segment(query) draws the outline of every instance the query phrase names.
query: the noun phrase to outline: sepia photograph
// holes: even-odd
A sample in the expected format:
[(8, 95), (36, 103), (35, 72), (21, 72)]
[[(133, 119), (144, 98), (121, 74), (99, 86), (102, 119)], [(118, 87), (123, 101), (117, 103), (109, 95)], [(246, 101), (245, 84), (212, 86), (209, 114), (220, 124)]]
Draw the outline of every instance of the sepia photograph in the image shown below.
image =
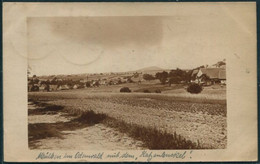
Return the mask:
[(110, 17), (73, 17), (27, 18), (28, 54), (28, 136), (30, 149), (73, 149), (106, 150), (153, 149), (157, 150), (164, 149), (225, 149), (227, 144), (226, 70), (225, 49), (223, 37), (227, 29), (209, 22), (205, 24), (205, 19), (199, 20), (194, 17), (174, 16), (112, 16)]
[(257, 52), (256, 3), (252, 2), (149, 2), (74, 3), (43, 3), (39, 2), (23, 3), (9, 3), (3, 4), (3, 84), (4, 160), (10, 162), (199, 162), (236, 161), (254, 161), (258, 160), (257, 121)]

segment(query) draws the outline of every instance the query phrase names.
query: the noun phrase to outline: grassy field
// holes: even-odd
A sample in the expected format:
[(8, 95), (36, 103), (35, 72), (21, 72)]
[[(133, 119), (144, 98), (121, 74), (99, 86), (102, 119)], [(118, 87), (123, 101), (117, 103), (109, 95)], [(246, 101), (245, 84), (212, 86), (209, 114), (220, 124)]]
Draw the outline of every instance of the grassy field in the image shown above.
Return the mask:
[[(127, 86), (132, 90), (138, 92), (126, 93), (120, 93), (119, 89), (125, 85), (83, 89), (81, 90), (72, 90), (59, 92), (39, 93), (29, 93), (29, 99), (33, 99), (35, 101), (45, 101), (53, 105), (63, 106), (66, 111), (79, 115), (89, 111), (92, 111), (98, 114), (104, 114), (108, 117), (121, 123), (119, 124), (109, 125), (115, 127), (123, 124), (127, 125), (122, 129), (127, 129), (128, 126), (130, 132), (133, 127), (149, 130), (153, 129), (173, 135), (177, 134), (194, 143), (198, 143), (203, 148), (225, 148), (227, 141), (227, 127), (226, 116), (227, 112), (225, 96), (225, 89), (209, 87), (204, 89), (202, 93), (197, 95), (190, 94), (185, 91), (183, 87), (173, 85), (170, 90), (168, 86), (159, 86), (164, 91), (161, 93), (142, 93), (137, 91), (145, 87), (151, 87), (144, 84), (143, 85), (132, 84), (132, 86)], [(153, 83), (153, 87), (157, 85)]]
[[(167, 85), (161, 85), (158, 80), (154, 80), (150, 81), (146, 81), (139, 84), (137, 83), (131, 83), (116, 85), (104, 86), (88, 88), (78, 90), (74, 90), (73, 92), (92, 93), (118, 93), (122, 87), (129, 87), (133, 93), (142, 93), (145, 91), (143, 90), (148, 90), (152, 93), (149, 94), (151, 94), (155, 93), (155, 90), (161, 90), (161, 94), (170, 96), (181, 97), (195, 98), (202, 99), (226, 100), (226, 86), (222, 87), (218, 85), (213, 86), (203, 87), (203, 91), (199, 94), (191, 94), (186, 91), (186, 89), (187, 85), (181, 84), (172, 84), (171, 86)], [(65, 90), (61, 92), (72, 92), (70, 91)]]

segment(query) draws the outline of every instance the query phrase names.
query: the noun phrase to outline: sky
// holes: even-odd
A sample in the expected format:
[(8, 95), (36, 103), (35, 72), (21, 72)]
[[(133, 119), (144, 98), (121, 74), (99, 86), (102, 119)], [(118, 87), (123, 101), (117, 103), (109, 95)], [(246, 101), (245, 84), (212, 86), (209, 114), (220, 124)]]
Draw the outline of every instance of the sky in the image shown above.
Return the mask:
[(209, 8), (196, 8), (189, 6), (185, 8), (185, 5), (182, 12), (176, 12), (170, 16), (118, 16), (84, 17), (31, 17), (27, 18), (28, 63), (33, 74), (40, 75), (71, 74), (132, 71), (151, 66), (155, 66), (167, 69), (173, 69), (177, 68), (186, 69), (194, 68), (206, 64), (210, 65), (224, 59), (229, 55), (236, 53), (246, 53), (251, 50), (242, 47), (242, 45), (252, 42), (251, 36), (254, 32), (252, 27), (254, 20), (254, 15), (246, 14), (247, 7), (230, 10), (220, 9), (215, 7)]

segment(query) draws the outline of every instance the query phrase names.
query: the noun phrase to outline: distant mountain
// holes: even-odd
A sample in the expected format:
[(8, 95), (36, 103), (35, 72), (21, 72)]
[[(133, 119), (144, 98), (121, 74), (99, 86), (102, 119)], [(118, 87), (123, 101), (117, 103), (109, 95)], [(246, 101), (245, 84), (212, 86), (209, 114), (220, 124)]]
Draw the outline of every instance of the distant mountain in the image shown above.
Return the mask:
[(145, 72), (154, 71), (158, 71), (165, 70), (161, 68), (156, 66), (152, 66), (150, 67), (146, 67), (135, 71), (138, 72)]

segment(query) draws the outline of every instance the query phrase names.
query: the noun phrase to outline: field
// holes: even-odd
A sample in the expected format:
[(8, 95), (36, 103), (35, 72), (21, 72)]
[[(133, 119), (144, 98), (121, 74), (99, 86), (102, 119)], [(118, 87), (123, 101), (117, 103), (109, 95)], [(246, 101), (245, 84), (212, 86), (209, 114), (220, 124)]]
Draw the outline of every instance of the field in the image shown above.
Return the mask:
[[(154, 149), (167, 149), (164, 147), (150, 144), (150, 142), (157, 142), (157, 139), (164, 137), (163, 145), (171, 143), (171, 136), (176, 139), (177, 134), (179, 141), (186, 144), (191, 142), (193, 146), (183, 147), (184, 148), (218, 149), (226, 148), (227, 140), (227, 126), (226, 117), (227, 111), (225, 95), (225, 89), (217, 86), (209, 87), (205, 88), (201, 94), (195, 95), (187, 93), (183, 87), (179, 85), (165, 86), (157, 84), (148, 85), (146, 84), (128, 84), (128, 87), (134, 92), (130, 93), (120, 93), (119, 89), (125, 85), (121, 85), (77, 90), (72, 90), (57, 92), (41, 92), (29, 93), (29, 101), (45, 103), (57, 106), (64, 108), (62, 110), (75, 115), (81, 116), (90, 111), (96, 114), (91, 117), (95, 117), (100, 114), (104, 114), (106, 118), (102, 123), (106, 126), (116, 129), (132, 137), (145, 143), (147, 148)], [(143, 89), (147, 89), (152, 90), (156, 88), (162, 89), (162, 93), (142, 93)], [(154, 137), (154, 140), (147, 139)], [(178, 146), (175, 148), (183, 148)], [(146, 135), (150, 136), (145, 138)]]
[[(85, 92), (98, 93), (105, 93), (103, 92), (110, 93), (118, 93), (122, 87), (129, 87), (132, 91), (133, 92), (143, 93), (144, 90), (148, 90), (152, 93), (154, 93), (158, 88), (164, 94), (179, 97), (191, 97), (206, 99), (218, 99), (225, 100), (226, 98), (226, 87), (224, 86), (222, 87), (218, 85), (216, 85), (205, 87), (201, 93), (196, 95), (190, 94), (184, 89), (188, 86), (187, 85), (181, 84), (172, 84), (171, 86), (167, 85), (161, 85), (159, 81), (160, 80), (154, 80), (150, 81), (145, 81), (139, 84), (135, 83), (120, 84), (118, 85), (103, 86), (97, 87), (87, 88), (79, 90), (75, 90), (72, 92), (82, 92), (87, 93)], [(66, 92), (68, 91), (64, 91), (62, 92)]]

